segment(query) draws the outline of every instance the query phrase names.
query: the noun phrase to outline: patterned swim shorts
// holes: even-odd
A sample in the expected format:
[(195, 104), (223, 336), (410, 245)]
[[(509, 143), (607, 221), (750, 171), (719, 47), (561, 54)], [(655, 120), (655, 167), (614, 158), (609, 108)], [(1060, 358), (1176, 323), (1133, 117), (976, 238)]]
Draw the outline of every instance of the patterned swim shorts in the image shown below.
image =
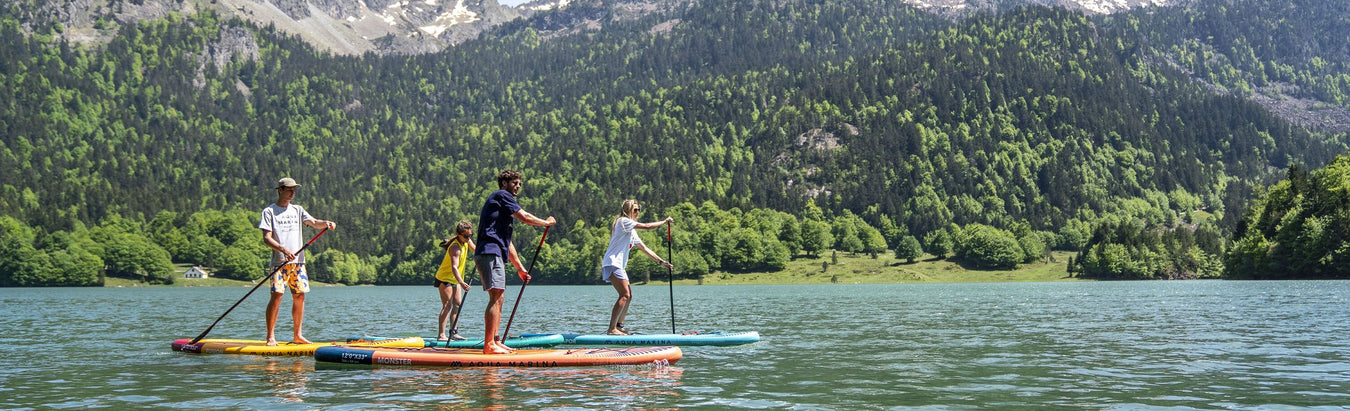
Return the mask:
[(301, 294), (308, 293), (310, 289), (307, 273), (304, 264), (286, 264), (276, 271), (272, 280), (271, 290), (275, 293), (282, 293), (288, 288), (292, 294)]

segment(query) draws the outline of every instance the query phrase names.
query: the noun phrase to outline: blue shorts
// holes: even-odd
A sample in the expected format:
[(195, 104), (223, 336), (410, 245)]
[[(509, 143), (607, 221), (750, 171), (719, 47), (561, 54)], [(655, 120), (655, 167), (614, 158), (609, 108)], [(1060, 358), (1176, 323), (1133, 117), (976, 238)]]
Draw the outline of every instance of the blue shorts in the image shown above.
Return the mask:
[(611, 279), (627, 281), (629, 280), (626, 270), (620, 267), (606, 266), (601, 269), (602, 279), (606, 282), (612, 282)]
[(483, 290), (488, 290), (497, 289), (504, 290), (506, 285), (505, 280), (505, 265), (502, 257), (493, 255), (483, 255), (475, 260), (476, 268), (482, 281)]

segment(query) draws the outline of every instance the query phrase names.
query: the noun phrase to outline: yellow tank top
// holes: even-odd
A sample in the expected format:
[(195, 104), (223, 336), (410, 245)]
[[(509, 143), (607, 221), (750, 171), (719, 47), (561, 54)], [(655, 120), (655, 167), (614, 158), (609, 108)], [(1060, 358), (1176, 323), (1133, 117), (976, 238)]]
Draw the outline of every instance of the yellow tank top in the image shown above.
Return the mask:
[(469, 248), (467, 242), (463, 242), (456, 238), (446, 248), (446, 253), (436, 275), (436, 279), (442, 282), (453, 284), (458, 284), (454, 276), (452, 269), (452, 260), (450, 256), (450, 251), (455, 248), (459, 248), (459, 260), (458, 269), (462, 277), (467, 275), (466, 269), (469, 256)]

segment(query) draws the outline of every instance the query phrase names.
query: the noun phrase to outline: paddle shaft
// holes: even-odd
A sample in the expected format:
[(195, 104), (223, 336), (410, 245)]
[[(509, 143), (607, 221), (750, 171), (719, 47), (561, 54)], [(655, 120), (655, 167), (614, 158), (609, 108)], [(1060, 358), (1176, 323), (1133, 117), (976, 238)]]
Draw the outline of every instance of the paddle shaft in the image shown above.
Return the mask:
[[(467, 300), (468, 290), (465, 290), (459, 304), (456, 308), (454, 315), (454, 319), (450, 326), (450, 330), (457, 330), (457, 323), (464, 304)], [(465, 280), (469, 285), (471, 289), (471, 281), (466, 278)], [(458, 287), (457, 283), (454, 287)]]
[(671, 225), (672, 223), (668, 223), (667, 228), (668, 252), (668, 259), (667, 263), (671, 266), (668, 269), (668, 278), (670, 294), (671, 327), (672, 334), (676, 334), (675, 315), (675, 307), (673, 289), (673, 241), (671, 233), (672, 229)]
[[(199, 335), (191, 340), (190, 344), (195, 344), (205, 337), (223, 318), (244, 301), (263, 284), (271, 281), (272, 277), (286, 264), (284, 263), (274, 268), (269, 275), (263, 278), (242, 298), (235, 303), (220, 316), (205, 330)], [(295, 252), (296, 257), (301, 254), (306, 248), (326, 232), (329, 228), (325, 228), (317, 234), (302, 246), (299, 250)]]
[[(516, 299), (507, 325), (503, 331), (502, 336), (503, 342), (507, 338), (512, 323), (525, 289), (529, 282), (529, 280), (525, 280), (522, 284), (521, 288)], [(539, 243), (527, 269), (527, 273), (532, 279), (534, 271), (533, 267), (541, 250), (548, 233), (551, 226), (547, 226), (541, 237)]]

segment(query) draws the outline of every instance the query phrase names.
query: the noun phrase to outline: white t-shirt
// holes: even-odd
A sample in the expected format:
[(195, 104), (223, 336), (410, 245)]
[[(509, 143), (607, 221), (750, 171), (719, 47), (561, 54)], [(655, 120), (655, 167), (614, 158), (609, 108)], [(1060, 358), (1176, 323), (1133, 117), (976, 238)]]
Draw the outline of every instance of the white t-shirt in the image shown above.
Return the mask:
[[(316, 220), (305, 211), (303, 207), (293, 204), (283, 208), (274, 203), (262, 210), (260, 223), (258, 228), (265, 231), (270, 231), (274, 233), (278, 242), (292, 252), (299, 250), (304, 244), (302, 234), (302, 222)], [(273, 251), (272, 266), (285, 264), (284, 255), (279, 252)], [(304, 253), (298, 253), (295, 259), (291, 263), (303, 264), (305, 260)]]
[(641, 239), (637, 234), (635, 230), (638, 223), (630, 218), (625, 217), (621, 217), (615, 222), (608, 247), (602, 260), (601, 267), (611, 266), (626, 269), (626, 265), (629, 259), (629, 252), (631, 247), (643, 243)]

